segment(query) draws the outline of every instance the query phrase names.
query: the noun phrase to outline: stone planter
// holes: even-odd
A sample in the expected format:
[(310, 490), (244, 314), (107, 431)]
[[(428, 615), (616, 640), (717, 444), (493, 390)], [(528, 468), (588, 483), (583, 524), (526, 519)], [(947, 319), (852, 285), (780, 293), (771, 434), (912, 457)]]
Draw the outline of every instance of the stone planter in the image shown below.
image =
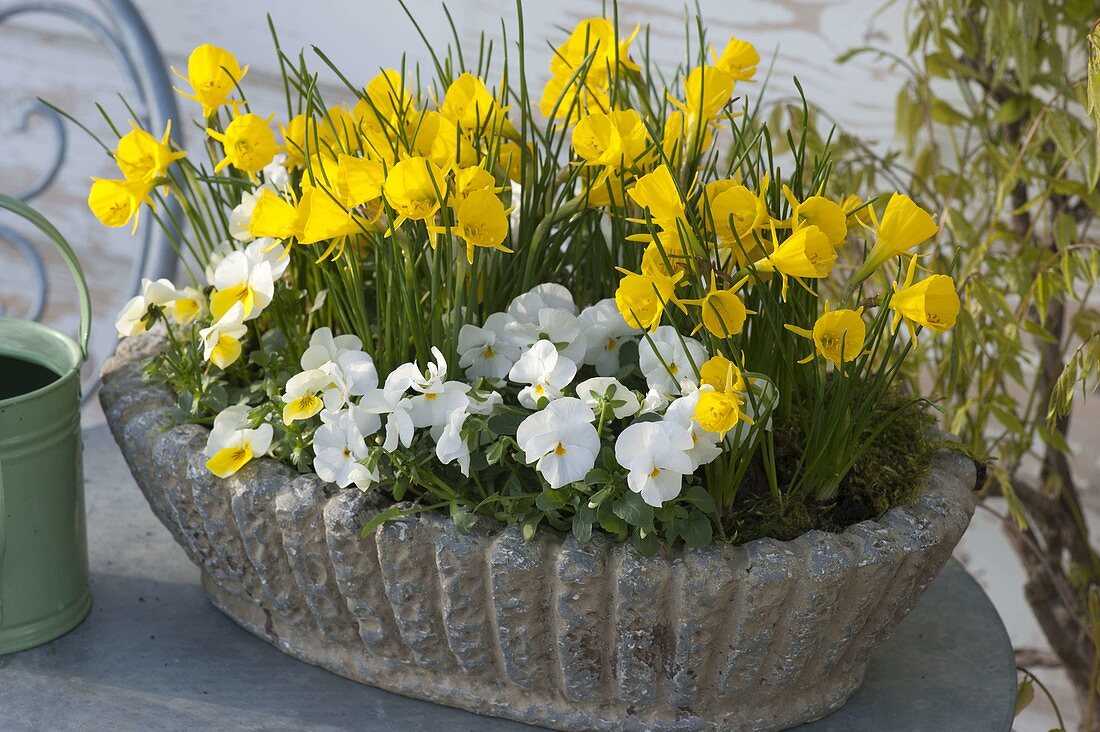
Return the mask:
[(111, 428), (149, 504), (201, 571), (210, 601), (244, 628), (297, 658), (382, 689), (478, 712), (561, 729), (702, 729), (745, 730), (779, 729), (818, 718), (840, 707), (860, 684), (870, 655), (887, 638), (947, 559), (973, 514), (974, 465), (957, 453), (939, 452), (917, 504), (890, 510), (881, 520), (862, 522), (837, 535), (812, 531), (792, 541), (758, 540), (743, 546), (673, 551), (667, 557), (644, 558), (630, 547), (596, 539), (586, 544), (546, 531), (527, 544), (516, 529), (482, 524), (463, 536), (443, 516), (427, 515), (395, 521), (360, 539), (359, 526), (383, 505), (354, 489), (342, 490), (269, 459), (256, 460), (229, 480), (216, 479), (204, 469), (205, 427), (171, 424), (173, 397), (167, 389), (142, 383), (141, 364), (162, 345), (155, 336), (127, 339), (104, 368), (101, 401)]

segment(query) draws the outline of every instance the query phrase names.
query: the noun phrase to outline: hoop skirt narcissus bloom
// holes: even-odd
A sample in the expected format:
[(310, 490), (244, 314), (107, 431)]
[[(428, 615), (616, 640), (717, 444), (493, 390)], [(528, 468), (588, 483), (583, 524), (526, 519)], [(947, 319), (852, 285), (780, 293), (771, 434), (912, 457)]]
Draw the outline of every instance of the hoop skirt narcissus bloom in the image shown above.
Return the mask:
[(188, 98), (197, 101), (202, 107), (202, 116), (207, 119), (221, 106), (228, 102), (235, 108), (239, 102), (228, 101), (228, 97), (249, 71), (248, 65), (242, 68), (233, 54), (219, 47), (209, 44), (203, 44), (194, 49), (188, 58), (187, 77), (172, 69), (176, 75), (190, 84), (192, 92), (188, 93), (178, 89), (175, 91)]
[(274, 133), (269, 125), (271, 118), (266, 120), (253, 113), (236, 116), (223, 132), (208, 128), (207, 133), (210, 137), (222, 143), (225, 157), (215, 165), (215, 172), (219, 172), (231, 165), (237, 170), (248, 174), (249, 178), (255, 182), (258, 173), (273, 160), (278, 150)]

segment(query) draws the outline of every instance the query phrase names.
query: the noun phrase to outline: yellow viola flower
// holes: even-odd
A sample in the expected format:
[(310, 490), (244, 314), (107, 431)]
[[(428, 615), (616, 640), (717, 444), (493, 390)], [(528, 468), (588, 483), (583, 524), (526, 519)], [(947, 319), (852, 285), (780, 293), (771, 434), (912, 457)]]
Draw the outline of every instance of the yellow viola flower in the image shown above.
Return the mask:
[(739, 392), (744, 391), (745, 383), (741, 370), (731, 361), (720, 354), (712, 357), (702, 364), (700, 368), (700, 385), (709, 386), (719, 392), (735, 391)]
[(630, 198), (639, 206), (648, 210), (653, 221), (664, 228), (675, 227), (675, 221), (683, 217), (685, 206), (673, 177), (667, 166), (662, 164), (652, 172), (639, 178), (633, 188), (627, 191)]
[(702, 322), (693, 330), (692, 336), (704, 327), (713, 335), (719, 338), (727, 338), (742, 332), (748, 312), (739, 296), (733, 290), (717, 288), (713, 280), (708, 292), (703, 298), (692, 300), (683, 300), (684, 304), (700, 307), (702, 311)]
[(237, 115), (223, 132), (208, 128), (207, 133), (210, 137), (222, 143), (225, 156), (215, 167), (216, 173), (231, 165), (237, 170), (248, 174), (251, 180), (256, 181), (256, 174), (272, 161), (278, 150), (275, 136), (269, 125), (271, 117), (266, 120), (254, 114)]
[(848, 229), (847, 218), (842, 207), (833, 201), (819, 195), (810, 196), (800, 203), (788, 186), (783, 185), (783, 193), (792, 208), (791, 217), (787, 223), (794, 231), (809, 224), (818, 227), (828, 238), (830, 243), (834, 248), (842, 244), (846, 237)]
[(210, 472), (221, 478), (226, 478), (234, 474), (254, 458), (265, 455), (269, 450), (273, 435), (273, 427), (269, 424), (261, 424), (253, 429), (248, 414), (250, 408), (246, 405), (239, 405), (225, 409), (215, 417), (214, 423), (209, 435), (205, 450), (205, 454), (208, 459), (205, 465)]
[(186, 156), (185, 152), (172, 150), (169, 143), (172, 120), (168, 120), (163, 137), (159, 140), (132, 122), (132, 130), (120, 138), (114, 158), (126, 180), (149, 183), (166, 175), (168, 166), (173, 162)]
[(762, 59), (752, 43), (732, 36), (720, 56), (711, 47), (711, 52), (715, 59), (715, 66), (735, 81), (751, 81), (756, 73), (756, 67)]
[(298, 114), (290, 119), (286, 126), (280, 123), (279, 127), (283, 140), (282, 149), (286, 154), (285, 166), (289, 169), (301, 168), (305, 162), (306, 139), (309, 126), (308, 121), (304, 114)]
[(616, 268), (624, 275), (615, 293), (615, 301), (620, 313), (629, 326), (652, 331), (659, 325), (667, 302), (672, 302), (682, 308), (684, 307), (675, 298), (675, 289), (683, 275), (681, 271), (671, 276), (656, 274), (637, 274), (621, 268)]
[(392, 225), (392, 230), (396, 230), (407, 220), (422, 221), (430, 218), (438, 212), (447, 190), (446, 174), (432, 161), (420, 156), (414, 156), (406, 159), (396, 164), (389, 172), (383, 184), (383, 192), (386, 200), (399, 216)]
[(315, 368), (301, 372), (288, 379), (282, 399), (283, 403), (282, 420), (285, 425), (310, 418), (320, 413), (324, 407), (323, 392), (329, 388), (333, 380), (332, 374), (324, 368)]
[(153, 204), (149, 196), (152, 189), (152, 184), (139, 180), (94, 179), (89, 192), (88, 201), (89, 208), (103, 225), (110, 227), (121, 227), (132, 222), (132, 232), (136, 231), (139, 221), (140, 210), (143, 203)]
[(952, 278), (946, 275), (935, 274), (913, 284), (917, 262), (915, 256), (910, 263), (904, 283), (900, 288), (894, 283), (894, 294), (888, 306), (894, 311), (893, 330), (904, 319), (915, 341), (915, 326), (919, 325), (941, 332), (954, 327), (961, 307), (961, 303)]
[[(931, 214), (917, 205), (906, 195), (894, 193), (889, 200), (881, 222), (876, 225), (876, 242), (865, 261), (852, 277), (853, 286), (872, 274), (881, 264), (894, 257), (904, 254), (934, 236), (939, 229)], [(874, 222), (874, 212), (869, 207), (868, 212)]]
[(467, 71), (453, 81), (447, 90), (439, 111), (446, 118), (450, 120), (462, 130), (482, 137), (496, 132), (501, 116), (508, 108), (503, 107), (487, 88), (483, 80)]
[[(866, 336), (866, 326), (862, 318), (863, 308), (830, 310), (826, 301), (825, 311), (815, 322), (813, 329), (809, 330), (788, 324), (784, 326), (788, 330), (813, 341), (815, 345), (816, 353), (835, 365), (853, 361), (862, 354)], [(798, 363), (807, 363), (814, 358), (812, 353)]]
[(210, 326), (201, 330), (199, 334), (203, 347), (204, 359), (224, 370), (241, 356), (242, 348), (240, 341), (247, 333), (247, 328), (243, 323), (245, 314), (244, 307), (240, 302), (236, 302), (215, 322)]
[(248, 226), (249, 234), (254, 238), (271, 238), (282, 241), (301, 237), (305, 219), (308, 210), (300, 205), (296, 206), (265, 187), (261, 190), (260, 195), (255, 204)]
[(831, 272), (836, 259), (836, 253), (825, 234), (817, 226), (806, 226), (794, 233), (781, 243), (772, 253), (757, 261), (753, 265), (757, 272), (764, 273), (777, 272), (783, 279), (782, 296), (786, 295), (789, 277), (799, 278), (820, 279), (828, 277)]
[[(450, 230), (466, 243), (467, 261), (472, 264), (475, 247), (495, 249), (508, 253), (513, 251), (503, 244), (508, 235), (510, 209), (506, 209), (503, 203), (491, 190), (481, 189), (470, 192), (456, 207), (456, 223)], [(431, 231), (438, 234), (443, 231), (442, 227), (431, 227)]]
[(166, 310), (171, 318), (180, 325), (188, 325), (198, 319), (204, 311), (205, 299), (202, 292), (194, 287), (185, 287), (180, 291), (181, 296), (168, 305)]
[(203, 117), (208, 118), (221, 106), (227, 102), (235, 108), (240, 102), (227, 99), (249, 70), (248, 65), (242, 68), (233, 54), (219, 47), (209, 44), (203, 44), (194, 49), (189, 57), (186, 77), (173, 70), (176, 75), (188, 82), (193, 90), (190, 94), (178, 89), (177, 93), (201, 103)]

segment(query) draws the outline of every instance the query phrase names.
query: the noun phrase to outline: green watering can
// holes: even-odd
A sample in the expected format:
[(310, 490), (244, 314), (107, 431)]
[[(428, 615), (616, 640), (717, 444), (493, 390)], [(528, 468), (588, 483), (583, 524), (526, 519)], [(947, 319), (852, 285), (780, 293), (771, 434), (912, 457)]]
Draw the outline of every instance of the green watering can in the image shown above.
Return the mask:
[(0, 207), (18, 214), (39, 228), (63, 256), (77, 283), (81, 307), (80, 345), (65, 335), (42, 324), (0, 317), (0, 656), (45, 643), (71, 630), (85, 618), (91, 607), (88, 570), (80, 428), (80, 369), (87, 356), (91, 309), (88, 288), (75, 254), (59, 232), (41, 215), (15, 199), (0, 194)]

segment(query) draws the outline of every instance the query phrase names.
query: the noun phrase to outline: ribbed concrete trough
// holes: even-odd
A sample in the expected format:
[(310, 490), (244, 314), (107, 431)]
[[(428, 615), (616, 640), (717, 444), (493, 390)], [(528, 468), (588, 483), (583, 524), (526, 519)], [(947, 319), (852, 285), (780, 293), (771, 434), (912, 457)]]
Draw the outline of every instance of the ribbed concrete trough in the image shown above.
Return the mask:
[(740, 546), (717, 545), (703, 550), (677, 549), (653, 559), (595, 536), (587, 545), (547, 530), (525, 543), (516, 528), (480, 522), (470, 534), (460, 534), (444, 515), (425, 514), (388, 523), (361, 539), (360, 526), (385, 507), (379, 494), (338, 488), (269, 459), (255, 460), (230, 479), (217, 479), (204, 470), (205, 427), (173, 424), (174, 396), (165, 388), (143, 382), (141, 367), (163, 344), (152, 335), (126, 339), (103, 369), (102, 404), (113, 434), (150, 506), (203, 573), (203, 584), (212, 602), (241, 626), (293, 656), (365, 684), (463, 709), (566, 730), (769, 730), (794, 726), (837, 710), (860, 684), (872, 651), (886, 640), (948, 558), (973, 514), (974, 464), (956, 452), (937, 452), (918, 500), (836, 534), (812, 531), (792, 541), (759, 540)]

